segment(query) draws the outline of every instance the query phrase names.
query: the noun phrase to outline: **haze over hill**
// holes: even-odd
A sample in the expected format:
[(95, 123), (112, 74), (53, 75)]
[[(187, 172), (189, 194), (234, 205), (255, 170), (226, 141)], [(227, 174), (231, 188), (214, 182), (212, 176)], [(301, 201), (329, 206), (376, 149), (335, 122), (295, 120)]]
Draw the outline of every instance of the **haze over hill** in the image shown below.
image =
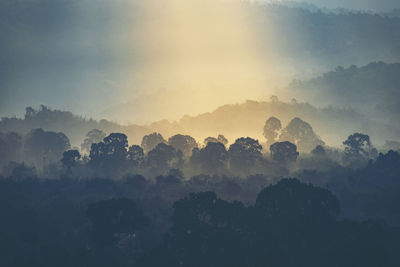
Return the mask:
[(79, 147), (88, 131), (95, 129), (99, 129), (107, 133), (122, 132), (128, 136), (131, 144), (140, 144), (143, 136), (157, 131), (167, 138), (177, 133), (192, 135), (200, 142), (209, 136), (216, 136), (223, 133), (231, 142), (242, 136), (251, 136), (264, 142), (263, 129), (266, 120), (272, 116), (278, 117), (284, 125), (297, 116), (311, 124), (316, 133), (329, 145), (340, 146), (342, 141), (350, 134), (354, 132), (364, 132), (370, 135), (375, 144), (382, 144), (387, 140), (396, 140), (400, 133), (400, 126), (391, 123), (373, 120), (353, 110), (330, 107), (324, 108), (317, 108), (307, 103), (287, 102), (282, 102), (278, 100), (267, 102), (247, 101), (241, 104), (227, 105), (222, 106), (211, 112), (193, 116), (186, 115), (179, 120), (171, 122), (164, 120), (145, 125), (121, 125), (105, 120), (97, 121), (92, 119), (88, 120), (68, 112), (53, 110), (43, 107), (38, 110), (31, 110), (26, 114), (24, 119), (10, 118), (3, 118), (0, 122), (0, 132), (14, 131), (26, 135), (31, 129), (42, 128), (48, 130), (65, 133), (71, 140), (72, 145)]
[(285, 4), (287, 2), (310, 3), (316, 6), (324, 8), (339, 9), (337, 8), (344, 9), (361, 10), (365, 11), (380, 12), (386, 12), (399, 7), (399, 4), (397, 0), (268, 0), (266, 1), (281, 3)]
[(352, 66), (346, 68), (338, 67), (333, 71), (325, 73), (317, 77), (305, 81), (295, 80), (288, 86), (286, 95), (296, 98), (301, 101), (308, 101), (313, 104), (319, 106), (324, 106), (331, 105), (354, 109), (370, 118), (382, 121), (396, 123), (400, 122), (400, 63), (386, 64), (382, 62), (375, 62), (362, 67)]
[(0, 0), (0, 215), (0, 267), (299, 267), (400, 267), (400, 229), (400, 0), (202, 0)]
[[(0, 2), (0, 31), (8, 35), (1, 44), (0, 84), (1, 88), (0, 116), (23, 115), (23, 108), (43, 104), (59, 109), (72, 110), (87, 117), (104, 118), (124, 124), (131, 123), (143, 124), (162, 119), (178, 120), (185, 114), (194, 115), (213, 110), (222, 105), (239, 103), (249, 99), (258, 100), (268, 98), (278, 88), (285, 86), (293, 79), (307, 79), (341, 66), (347, 67), (353, 65), (362, 66), (374, 61), (400, 62), (400, 19), (355, 11), (342, 13), (314, 12), (306, 9), (273, 4), (240, 3), (210, 1), (167, 1), (159, 0), (77, 1), (55, 0), (16, 1), (6, 0)], [(364, 10), (378, 2), (342, 1), (336, 3), (348, 7), (362, 5)], [(380, 7), (389, 8), (394, 2), (388, 1)], [(333, 1), (314, 1), (320, 6)]]

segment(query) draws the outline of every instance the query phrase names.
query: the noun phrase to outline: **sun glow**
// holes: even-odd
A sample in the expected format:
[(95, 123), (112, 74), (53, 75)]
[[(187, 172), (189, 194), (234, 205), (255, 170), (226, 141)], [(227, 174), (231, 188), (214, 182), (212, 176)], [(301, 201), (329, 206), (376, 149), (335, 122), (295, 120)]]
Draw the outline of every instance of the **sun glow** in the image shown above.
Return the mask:
[(164, 113), (166, 118), (178, 118), (186, 113), (195, 114), (211, 110), (222, 104), (233, 103), (265, 95), (276, 85), (276, 81), (271, 77), (271, 55), (265, 47), (265, 42), (261, 45), (256, 31), (252, 25), (254, 19), (250, 13), (243, 8), (244, 3), (231, 1), (205, 0), (150, 0), (144, 4), (145, 11), (140, 26), (136, 31), (132, 42), (133, 48), (139, 56), (138, 63), (130, 74), (130, 97), (134, 99), (138, 95), (137, 87), (151, 101), (153, 111)]

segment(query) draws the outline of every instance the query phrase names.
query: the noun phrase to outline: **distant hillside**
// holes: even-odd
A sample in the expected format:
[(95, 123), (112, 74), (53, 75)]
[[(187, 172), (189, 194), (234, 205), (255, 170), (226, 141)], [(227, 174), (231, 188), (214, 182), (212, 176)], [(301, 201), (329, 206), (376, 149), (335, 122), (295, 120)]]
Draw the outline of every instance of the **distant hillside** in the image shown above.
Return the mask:
[[(73, 107), (79, 114), (89, 114), (103, 119), (102, 113), (117, 121), (152, 121), (156, 118), (163, 118), (168, 109), (161, 108), (151, 111), (151, 118), (147, 109), (150, 105), (142, 105), (143, 99), (135, 100), (139, 95), (151, 96), (148, 101), (153, 103), (159, 99), (150, 93), (162, 88), (169, 92), (181, 88), (173, 83), (161, 83), (151, 88), (141, 88), (143, 82), (140, 77), (130, 77), (135, 73), (143, 73), (142, 65), (147, 66), (145, 62), (141, 62), (143, 56), (140, 47), (146, 47), (141, 41), (143, 26), (148, 24), (145, 19), (147, 1), (137, 0), (102, 1), (56, 0), (33, 0), (27, 1), (1, 0), (0, 5), (0, 30), (5, 37), (0, 43), (1, 58), (0, 71), (0, 85), (2, 93), (0, 100), (0, 115), (18, 114), (27, 104), (37, 106), (44, 103), (53, 107)], [(268, 67), (265, 71), (267, 91), (274, 87), (271, 83), (283, 85), (295, 77), (305, 79), (340, 66), (363, 65), (373, 61), (400, 62), (400, 18), (358, 12), (331, 12), (303, 4), (291, 7), (281, 5), (257, 3), (253, 1), (241, 1), (240, 13), (249, 26), (245, 31), (253, 33), (257, 55)], [(168, 8), (156, 7), (157, 14), (169, 17)], [(126, 97), (125, 84), (129, 84), (132, 94)], [(183, 113), (174, 112), (169, 118), (178, 119)], [(186, 111), (181, 102), (170, 105)], [(225, 104), (224, 98), (219, 101), (214, 107)], [(153, 56), (149, 59), (156, 62), (161, 58)], [(217, 1), (228, 5), (232, 1)], [(199, 98), (189, 98), (191, 104)], [(187, 110), (193, 115), (199, 111)], [(133, 43), (126, 41), (130, 35)], [(257, 98), (258, 93), (248, 98)], [(136, 80), (141, 82), (130, 84)], [(121, 102), (129, 102), (124, 106)], [(158, 18), (154, 16), (155, 24)]]
[(395, 8), (397, 9), (394, 9), (390, 12), (384, 13), (385, 16), (393, 18), (400, 18), (400, 8)]
[(27, 134), (31, 129), (41, 128), (52, 131), (65, 133), (71, 141), (72, 146), (79, 146), (83, 140), (87, 132), (93, 129), (99, 129), (107, 133), (116, 132), (125, 132), (129, 129), (130, 132), (136, 132), (141, 136), (146, 133), (146, 128), (144, 127), (134, 125), (127, 127), (121, 126), (115, 123), (105, 120), (96, 121), (92, 119), (88, 119), (75, 115), (71, 112), (50, 109), (42, 105), (41, 108), (36, 110), (30, 107), (27, 108), (24, 118), (2, 118), (0, 121), (0, 132), (14, 131), (23, 134)]
[[(338, 10), (319, 10), (310, 6), (302, 7), (288, 7), (274, 4), (253, 8), (253, 16), (257, 18), (256, 28), (274, 29), (276, 38), (275, 42), (280, 45), (280, 51), (285, 57), (281, 60), (290, 60), (297, 67), (303, 66), (303, 68), (323, 66), (331, 68), (335, 66), (352, 64), (361, 65), (374, 61), (400, 62), (400, 30), (400, 18), (362, 12)], [(271, 36), (266, 33), (266, 37)]]
[(387, 139), (392, 139), (400, 135), (400, 131), (399, 127), (370, 120), (359, 113), (348, 109), (341, 109), (332, 107), (322, 108), (317, 108), (307, 103), (301, 103), (293, 102), (289, 103), (277, 101), (267, 102), (246, 101), (245, 103), (233, 105), (225, 105), (215, 110), (214, 112), (202, 114), (194, 117), (186, 116), (179, 121), (178, 125), (187, 132), (200, 133), (204, 136), (219, 132), (231, 139), (240, 136), (245, 136), (249, 135), (264, 140), (262, 136), (262, 129), (267, 119), (271, 116), (277, 117), (285, 124), (295, 117), (299, 117), (311, 124), (317, 134), (329, 144), (338, 145), (351, 133), (358, 131), (364, 132), (370, 134), (374, 142), (382, 142)]
[(305, 100), (316, 105), (330, 105), (346, 107), (351, 107), (360, 112), (372, 118), (394, 123), (398, 124), (400, 121), (400, 63), (388, 64), (381, 62), (377, 62), (361, 67), (352, 66), (347, 68), (339, 67), (334, 71), (329, 72), (311, 80), (303, 81), (294, 81), (289, 87), (291, 93), (298, 99)]
[(32, 129), (38, 128), (65, 133), (70, 139), (73, 146), (79, 146), (83, 140), (87, 132), (92, 129), (99, 129), (107, 133), (116, 132), (123, 132), (127, 135), (131, 144), (140, 144), (142, 136), (155, 131), (162, 133), (166, 138), (178, 133), (189, 134), (196, 138), (198, 142), (202, 142), (205, 137), (223, 134), (232, 142), (238, 137), (249, 136), (257, 138), (264, 143), (262, 133), (264, 124), (267, 119), (272, 116), (278, 117), (284, 125), (295, 117), (299, 117), (312, 125), (315, 132), (329, 145), (339, 145), (351, 133), (358, 131), (371, 135), (373, 141), (382, 143), (386, 140), (394, 140), (400, 133), (399, 125), (386, 124), (368, 119), (355, 111), (330, 107), (326, 108), (318, 108), (306, 103), (298, 103), (294, 101), (288, 103), (276, 100), (269, 102), (246, 101), (240, 104), (222, 106), (214, 111), (196, 116), (185, 116), (178, 121), (170, 122), (165, 120), (146, 125), (132, 125), (124, 126), (104, 120), (98, 121), (91, 119), (87, 119), (74, 115), (70, 112), (53, 110), (43, 106), (38, 110), (28, 108), (24, 118), (3, 118), (0, 122), (0, 132), (14, 131), (25, 134)]

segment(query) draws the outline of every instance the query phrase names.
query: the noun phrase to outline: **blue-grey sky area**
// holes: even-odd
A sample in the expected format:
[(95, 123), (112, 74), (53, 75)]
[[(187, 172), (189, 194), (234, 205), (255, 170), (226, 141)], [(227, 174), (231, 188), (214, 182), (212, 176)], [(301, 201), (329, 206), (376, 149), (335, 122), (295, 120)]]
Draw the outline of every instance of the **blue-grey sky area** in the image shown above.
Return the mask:
[[(168, 46), (157, 48), (157, 41), (153, 42), (152, 53), (144, 53), (148, 45), (143, 39), (149, 41), (156, 33), (152, 29), (164, 27), (158, 20), (158, 11), (153, 14), (146, 1), (128, 0), (27, 0), (23, 1), (1, 0), (0, 5), (0, 96), (0, 116), (22, 116), (26, 106), (37, 107), (42, 104), (55, 108), (73, 111), (84, 116), (102, 117), (122, 122), (147, 122), (165, 117), (176, 118), (187, 113), (203, 112), (224, 103), (221, 99), (214, 103), (208, 95), (204, 95), (205, 103), (210, 98), (210, 106), (203, 105), (206, 110), (196, 109), (189, 110), (193, 106), (189, 101), (184, 105), (171, 105), (171, 117), (162, 110), (169, 109), (166, 97), (171, 87), (160, 85), (145, 87), (146, 82), (157, 80), (159, 73), (149, 74), (143, 72), (144, 61), (148, 66), (157, 66), (159, 72), (162, 67), (168, 69), (168, 65), (160, 66), (160, 54), (164, 63), (176, 54), (160, 53), (162, 49), (168, 50)], [(397, 0), (309, 0), (314, 4), (330, 7), (341, 7), (366, 10), (384, 11), (400, 6)], [(169, 2), (161, 0), (150, 7), (155, 10), (162, 10)], [(235, 91), (226, 102), (239, 100), (243, 96)], [(118, 116), (118, 108), (129, 110), (132, 116)], [(240, 47), (249, 47), (248, 44), (231, 48), (232, 54)], [(153, 112), (156, 106), (164, 107), (158, 112)], [(233, 34), (225, 40), (234, 42)], [(165, 41), (170, 37), (167, 35), (159, 38)], [(187, 98), (187, 94), (178, 94), (183, 99)], [(201, 30), (197, 20), (193, 25)], [(172, 13), (170, 20), (177, 24)], [(244, 30), (251, 31), (251, 27), (246, 26)], [(239, 40), (248, 38), (244, 34)], [(254, 56), (246, 54), (246, 59)], [(216, 15), (210, 13), (204, 17)], [(243, 59), (238, 57), (236, 63)], [(180, 23), (186, 18), (182, 16)], [(205, 68), (201, 65), (200, 72)], [(229, 18), (224, 23), (229, 24)], [(226, 32), (221, 26), (221, 32)], [(184, 64), (178, 67), (184, 69)]]
[[(116, 93), (114, 86), (120, 72), (125, 68), (124, 64), (134, 64), (134, 62), (125, 62), (123, 57), (127, 52), (120, 54), (120, 50), (129, 51), (120, 40), (128, 33), (128, 25), (135, 23), (130, 15), (124, 13), (124, 9), (117, 1), (113, 4), (102, 1), (84, 1), (42, 0), (20, 1), (6, 0), (0, 2), (0, 29), (3, 37), (0, 42), (0, 78), (1, 94), (0, 111), (1, 115), (20, 114), (27, 105), (37, 106), (41, 103), (53, 107), (71, 109), (92, 114), (91, 110), (100, 107)], [(128, 22), (122, 21), (124, 19), (132, 19)]]
[(393, 9), (400, 8), (400, 1), (396, 0), (273, 0), (271, 1), (279, 2), (292, 1), (310, 3), (315, 5), (319, 7), (334, 8), (341, 8), (359, 10), (371, 11), (380, 12), (387, 12)]

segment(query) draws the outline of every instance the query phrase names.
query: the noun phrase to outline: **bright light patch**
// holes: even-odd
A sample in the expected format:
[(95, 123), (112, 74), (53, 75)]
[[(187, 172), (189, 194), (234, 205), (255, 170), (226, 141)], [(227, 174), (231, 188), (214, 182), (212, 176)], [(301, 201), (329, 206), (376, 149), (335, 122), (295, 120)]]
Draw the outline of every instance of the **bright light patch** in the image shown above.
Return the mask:
[[(211, 110), (226, 103), (233, 103), (266, 95), (277, 83), (273, 73), (277, 65), (273, 58), (274, 49), (267, 50), (264, 41), (261, 45), (261, 39), (252, 24), (253, 20), (248, 8), (244, 8), (245, 3), (231, 1), (227, 2), (211, 0), (148, 0), (144, 5), (145, 13), (133, 35), (132, 48), (135, 52), (137, 63), (129, 74), (130, 78), (126, 86), (129, 99), (142, 99), (140, 105), (145, 105), (147, 100), (153, 114), (164, 114), (159, 118), (178, 118), (185, 114), (195, 114)], [(147, 97), (139, 96), (138, 89)]]

